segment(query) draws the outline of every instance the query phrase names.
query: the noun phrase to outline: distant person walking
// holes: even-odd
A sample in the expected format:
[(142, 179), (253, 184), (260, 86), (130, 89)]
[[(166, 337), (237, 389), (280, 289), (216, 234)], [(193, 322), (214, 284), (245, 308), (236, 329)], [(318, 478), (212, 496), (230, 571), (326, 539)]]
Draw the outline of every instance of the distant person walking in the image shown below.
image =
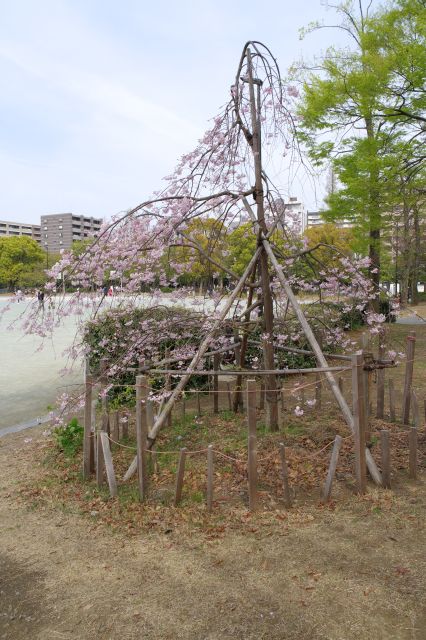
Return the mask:
[(15, 293), (16, 298), (18, 302), (24, 300), (24, 296), (22, 290), (18, 289), (17, 289)]
[(39, 304), (39, 307), (44, 310), (44, 300), (45, 294), (43, 290), (39, 290), (37, 296)]

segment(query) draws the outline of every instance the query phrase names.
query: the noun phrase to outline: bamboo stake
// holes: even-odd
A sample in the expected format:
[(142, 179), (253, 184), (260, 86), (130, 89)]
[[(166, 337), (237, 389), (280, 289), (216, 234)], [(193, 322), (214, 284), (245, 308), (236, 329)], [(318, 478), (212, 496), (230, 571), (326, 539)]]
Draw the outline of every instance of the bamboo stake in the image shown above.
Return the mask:
[(402, 423), (408, 425), (409, 423), (410, 405), (413, 374), (414, 359), (416, 335), (414, 331), (407, 336), (406, 357), (405, 378), (404, 383), (403, 402)]
[(214, 456), (213, 445), (209, 445), (207, 452), (207, 510), (209, 513), (212, 511), (213, 501), (213, 491), (214, 469)]
[(284, 501), (285, 506), (289, 509), (292, 505), (292, 502), (290, 490), (289, 486), (288, 471), (287, 463), (285, 453), (285, 448), (284, 443), (280, 443), (279, 446), (281, 465), (281, 473), (283, 489)]
[(117, 496), (117, 486), (110, 448), (109, 441), (107, 434), (102, 430), (99, 434), (102, 449), (103, 457), (108, 483), (111, 497)]
[(326, 502), (330, 501), (333, 480), (335, 475), (338, 459), (342, 441), (342, 437), (340, 435), (336, 435), (335, 438), (328, 471), (322, 495), (322, 501)]
[(187, 448), (181, 448), (180, 452), (176, 477), (175, 497), (174, 504), (176, 507), (181, 500), (184, 476), (186, 455), (187, 451)]
[(381, 455), (382, 477), (383, 488), (391, 488), (391, 474), (390, 445), (389, 430), (380, 430)]

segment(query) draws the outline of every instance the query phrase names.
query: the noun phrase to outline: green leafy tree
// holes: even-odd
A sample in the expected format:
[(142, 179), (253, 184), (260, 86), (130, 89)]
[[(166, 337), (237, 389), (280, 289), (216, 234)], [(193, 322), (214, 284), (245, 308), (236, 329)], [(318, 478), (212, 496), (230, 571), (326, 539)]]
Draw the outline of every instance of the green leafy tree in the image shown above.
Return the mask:
[(0, 239), (0, 282), (8, 286), (10, 290), (18, 286), (22, 287), (29, 286), (37, 286), (41, 284), (45, 281), (44, 269), (45, 263), (45, 254), (36, 241), (30, 238), (23, 236), (18, 236), (14, 237), (6, 237)]
[[(314, 163), (318, 165), (331, 164), (339, 183), (339, 188), (328, 196), (326, 217), (330, 222), (345, 219), (354, 224), (359, 250), (367, 251), (371, 260), (370, 272), (372, 281), (378, 286), (380, 281), (382, 242), (382, 232), (388, 218), (387, 214), (401, 197), (396, 178), (421, 154), (417, 135), (408, 135), (408, 128), (418, 128), (422, 120), (421, 109), (424, 99), (424, 90), (420, 89), (425, 72), (417, 62), (416, 55), (422, 61), (425, 53), (419, 51), (420, 40), (424, 43), (424, 3), (420, 0), (400, 0), (385, 8), (370, 12), (370, 5), (345, 3), (335, 7), (341, 20), (338, 25), (330, 25), (346, 32), (353, 46), (342, 49), (329, 48), (314, 72), (305, 69), (303, 95), (300, 111), (302, 121), (301, 136)], [(416, 11), (416, 26), (410, 25), (410, 10)], [(419, 24), (423, 30), (423, 36), (415, 31)], [(322, 28), (323, 25), (312, 25), (310, 29)], [(405, 99), (410, 109), (404, 110)]]

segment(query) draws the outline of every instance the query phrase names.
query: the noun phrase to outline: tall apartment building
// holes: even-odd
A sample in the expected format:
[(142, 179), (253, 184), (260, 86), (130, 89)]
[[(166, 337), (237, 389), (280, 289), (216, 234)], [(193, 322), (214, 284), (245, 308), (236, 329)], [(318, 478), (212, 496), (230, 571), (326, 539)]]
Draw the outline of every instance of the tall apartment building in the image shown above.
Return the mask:
[(40, 243), (40, 225), (33, 225), (25, 223), (13, 222), (6, 221), (0, 220), (0, 237), (21, 236), (25, 236), (33, 239)]
[(41, 242), (42, 248), (51, 253), (57, 253), (64, 249), (70, 249), (74, 241), (75, 241), (98, 235), (103, 220), (91, 217), (80, 216), (70, 213), (60, 213), (58, 214), (43, 215), (41, 218)]
[(324, 224), (324, 221), (321, 214), (321, 211), (306, 211), (306, 222), (304, 226), (305, 229), (315, 226), (319, 225)]

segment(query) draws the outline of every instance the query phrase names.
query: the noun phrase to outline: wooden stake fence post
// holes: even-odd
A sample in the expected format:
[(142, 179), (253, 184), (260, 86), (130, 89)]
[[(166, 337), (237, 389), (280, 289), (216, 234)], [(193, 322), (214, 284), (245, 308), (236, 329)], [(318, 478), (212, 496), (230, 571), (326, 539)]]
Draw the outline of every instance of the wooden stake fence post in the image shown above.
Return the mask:
[[(384, 419), (384, 408), (385, 386), (385, 369), (377, 369), (377, 394), (376, 413), (376, 417), (380, 419)], [(378, 356), (379, 360), (383, 359), (385, 354), (384, 346), (381, 344), (379, 345)], [(383, 338), (379, 335), (380, 342)]]
[(102, 417), (102, 422), (101, 429), (97, 432), (96, 437), (96, 478), (97, 486), (100, 487), (102, 486), (104, 479), (105, 469), (105, 465), (102, 444), (101, 434), (103, 431), (106, 435), (109, 421), (108, 415), (104, 413)]
[(329, 467), (322, 495), (322, 501), (327, 502), (330, 500), (332, 485), (335, 474), (340, 450), (342, 441), (342, 437), (340, 435), (336, 435), (335, 438)]
[(137, 451), (137, 465), (139, 493), (140, 501), (142, 501), (147, 497), (148, 481), (146, 450), (146, 446), (148, 433), (147, 416), (147, 406), (146, 402), (148, 397), (148, 384), (147, 377), (139, 374), (136, 378), (136, 429)]
[(214, 456), (213, 445), (209, 445), (207, 452), (207, 511), (210, 512), (212, 511), (213, 501), (213, 491), (214, 469)]
[(415, 393), (414, 389), (412, 389), (411, 394), (411, 401), (413, 413), (413, 425), (418, 429), (420, 426), (420, 416), (419, 405), (416, 393)]
[(411, 427), (409, 431), (409, 479), (417, 479), (417, 430), (415, 427)]
[(343, 395), (344, 386), (344, 382), (342, 377), (340, 376), (338, 379), (338, 383), (340, 391)]
[(108, 436), (103, 430), (99, 434), (100, 442), (102, 447), (103, 459), (105, 467), (109, 488), (111, 497), (117, 496), (117, 486), (113, 464), (111, 454)]
[(292, 505), (292, 502), (290, 490), (289, 486), (288, 473), (287, 461), (286, 460), (284, 443), (280, 443), (279, 446), (281, 465), (281, 473), (283, 489), (284, 501), (285, 506), (289, 509)]
[(85, 383), (85, 399), (84, 422), (83, 456), (83, 477), (86, 481), (90, 477), (91, 471), (91, 449), (93, 445), (92, 440), (92, 390), (93, 380), (90, 375), (88, 357), (86, 360)]
[(388, 379), (389, 397), (389, 407), (390, 419), (391, 423), (396, 421), (395, 400), (395, 395), (394, 384), (392, 379)]
[(175, 496), (174, 505), (177, 506), (181, 500), (182, 496), (182, 492), (184, 476), (187, 448), (182, 448), (180, 451), (176, 479)]
[(405, 377), (404, 383), (403, 402), (402, 423), (408, 425), (409, 423), (410, 405), (413, 374), (414, 359), (416, 335), (414, 331), (407, 336), (406, 358)]
[(257, 486), (257, 448), (256, 419), (256, 384), (255, 380), (247, 380), (247, 397), (246, 401), (247, 411), (248, 433), (248, 485), (249, 507), (250, 511), (255, 511), (258, 505)]
[(381, 455), (382, 479), (382, 483), (384, 488), (391, 488), (391, 470), (390, 449), (390, 445), (389, 430), (381, 430), (380, 433)]
[(185, 421), (186, 415), (186, 399), (184, 393), (182, 396), (181, 410), (182, 412), (182, 420)]
[[(215, 414), (219, 413), (219, 395), (218, 390), (219, 392), (218, 376), (216, 372), (213, 377), (213, 410)], [(213, 358), (213, 367), (215, 372), (219, 371), (220, 361), (220, 354), (215, 354)]]
[(202, 415), (201, 407), (201, 403), (200, 392), (198, 391), (196, 392), (197, 410), (197, 415), (200, 416)]
[(282, 413), (284, 412), (285, 408), (285, 391), (284, 387), (281, 387), (280, 393), (281, 399), (281, 409)]
[(364, 376), (363, 366), (364, 360), (363, 354), (354, 354), (352, 357), (352, 390), (355, 446), (355, 471), (357, 486), (357, 491), (362, 494), (366, 492), (366, 450), (365, 441), (366, 421), (365, 417)]

